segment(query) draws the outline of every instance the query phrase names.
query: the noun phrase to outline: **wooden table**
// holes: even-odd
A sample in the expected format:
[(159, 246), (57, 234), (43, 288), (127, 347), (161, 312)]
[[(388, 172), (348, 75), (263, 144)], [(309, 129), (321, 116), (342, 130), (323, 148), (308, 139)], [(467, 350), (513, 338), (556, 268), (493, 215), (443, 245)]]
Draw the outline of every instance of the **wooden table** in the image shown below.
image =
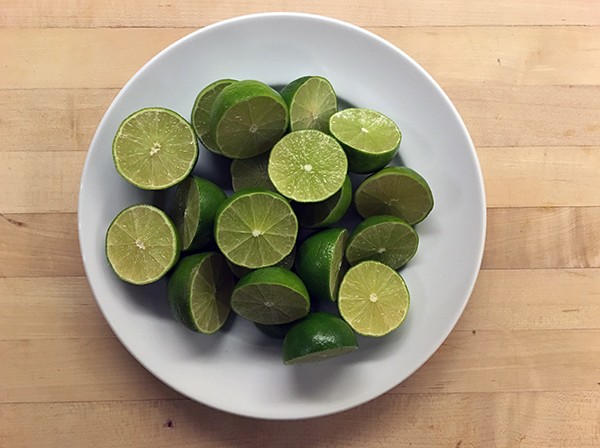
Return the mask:
[[(253, 1), (165, 0), (42, 1), (0, 0), (0, 447), (254, 447), (546, 447), (600, 447), (600, 6), (593, 0), (438, 0), (366, 1), (328, 0)], [(300, 10), (333, 16), (363, 26), (396, 44), (423, 65), (445, 89), (468, 124), (482, 164), (487, 190), (489, 223), (486, 252), (476, 289), (462, 319), (439, 351), (410, 379), (375, 401), (341, 414), (311, 421), (289, 422), (256, 421), (225, 414), (184, 399), (150, 375), (121, 346), (102, 318), (85, 279), (78, 246), (76, 206), (80, 172), (93, 131), (115, 94), (138, 68), (163, 47), (198, 27), (235, 15), (279, 9)]]

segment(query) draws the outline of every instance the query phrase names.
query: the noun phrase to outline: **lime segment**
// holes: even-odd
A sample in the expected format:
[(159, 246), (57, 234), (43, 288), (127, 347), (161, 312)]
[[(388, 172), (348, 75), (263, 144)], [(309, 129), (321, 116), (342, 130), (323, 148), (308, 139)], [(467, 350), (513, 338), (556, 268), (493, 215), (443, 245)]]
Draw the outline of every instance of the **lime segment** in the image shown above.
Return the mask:
[(218, 154), (221, 154), (216, 145), (210, 132), (209, 117), (212, 107), (216, 98), (223, 89), (229, 85), (237, 81), (230, 79), (222, 79), (214, 82), (204, 88), (197, 96), (193, 106), (191, 117), (191, 123), (198, 137), (204, 146), (209, 150)]
[(224, 325), (230, 312), (230, 301), (234, 283), (233, 277), (223, 256), (215, 252), (208, 252), (185, 257), (180, 261), (168, 283), (168, 296), (172, 311), (175, 317), (191, 330), (208, 334), (214, 333)]
[(337, 110), (337, 98), (333, 88), (327, 79), (317, 76), (306, 76), (293, 81), (282, 89), (281, 94), (288, 106), (290, 118), (290, 127), (291, 131), (313, 129), (328, 133), (329, 127), (329, 119)]
[(346, 213), (352, 201), (352, 187), (350, 178), (347, 176), (340, 190), (332, 196), (324, 201), (315, 203), (297, 203), (294, 208), (300, 223), (304, 227), (311, 228), (326, 227), (339, 221)]
[(346, 253), (346, 257), (351, 266), (366, 260), (374, 260), (379, 261), (397, 270), (407, 263), (416, 253), (419, 241), (418, 236), (414, 229), (402, 219), (392, 216), (374, 216), (368, 218), (358, 225), (349, 238)]
[(386, 335), (398, 327), (404, 320), (408, 311), (410, 299), (408, 290), (402, 277), (394, 270), (388, 266), (376, 261), (365, 261), (349, 269), (342, 281), (340, 288), (338, 303), (340, 314), (357, 333), (367, 336), (377, 337)]
[(133, 113), (123, 121), (118, 130), (113, 141), (112, 152), (115, 166), (120, 175), (137, 187), (148, 190), (159, 190), (167, 188), (178, 183), (188, 176), (194, 167), (198, 156), (198, 143), (191, 125), (176, 112), (161, 108), (146, 108)]
[(174, 225), (167, 215), (157, 208), (149, 205), (142, 204), (129, 207), (119, 213), (108, 228), (106, 236), (106, 254), (109, 263), (119, 278), (127, 282), (138, 285), (151, 283), (163, 277), (178, 260), (180, 251), (178, 234)]
[(426, 181), (411, 168), (393, 166), (386, 168), (364, 180), (355, 193), (355, 203), (358, 211), (364, 218), (375, 215), (392, 215), (402, 218), (412, 225), (424, 220), (432, 209), (434, 204), (432, 193)]
[(223, 203), (217, 214), (215, 225), (215, 238), (218, 246), (228, 260), (237, 265), (248, 268), (253, 269), (274, 265), (284, 259), (292, 250), (295, 244), (298, 230), (298, 225), (296, 217), (289, 203), (280, 195), (267, 190), (255, 189), (248, 189), (236, 193)]
[(254, 157), (246, 159), (236, 159), (232, 161), (230, 168), (233, 189), (235, 192), (249, 188), (263, 188), (273, 191), (277, 191), (269, 178), (268, 169), (269, 154), (265, 153)]
[(289, 198), (299, 202), (317, 202), (322, 201), (334, 195), (342, 187), (347, 173), (347, 159), (343, 150), (336, 140), (324, 133), (314, 130), (306, 130), (289, 133), (276, 144), (271, 152), (268, 169), (270, 179), (280, 193)]
[(330, 120), (330, 133), (343, 144), (348, 156), (349, 171), (359, 173), (369, 173), (382, 168), (390, 162), (396, 153), (401, 140), (401, 134), (395, 123), (383, 114), (369, 109), (355, 108), (349, 108), (336, 113)]

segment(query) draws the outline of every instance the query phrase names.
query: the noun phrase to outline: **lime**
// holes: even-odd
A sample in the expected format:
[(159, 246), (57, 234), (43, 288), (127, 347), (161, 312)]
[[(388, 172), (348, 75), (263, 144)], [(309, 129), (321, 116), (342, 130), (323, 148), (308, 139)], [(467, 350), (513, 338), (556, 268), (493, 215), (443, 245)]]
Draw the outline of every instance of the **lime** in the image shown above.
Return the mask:
[(262, 82), (251, 80), (246, 80), (231, 84), (223, 89), (215, 100), (209, 116), (209, 124), (216, 147), (226, 157), (237, 159), (249, 158), (267, 151), (282, 137), (288, 126), (288, 113), (286, 104), (280, 94)]
[(191, 330), (207, 334), (214, 333), (223, 326), (230, 312), (230, 303), (231, 295), (234, 285), (234, 279), (223, 256), (215, 252), (208, 252), (185, 257), (177, 265), (168, 283), (168, 296), (173, 315)]
[(343, 228), (334, 228), (321, 231), (310, 236), (299, 246), (296, 261), (296, 272), (305, 283), (310, 293), (314, 297), (335, 301), (339, 284), (345, 246), (349, 231)]
[(181, 237), (183, 250), (197, 250), (208, 244), (212, 240), (215, 215), (219, 207), (227, 197), (221, 188), (209, 181), (195, 176), (190, 176), (178, 185), (174, 198), (172, 216)]
[(105, 245), (107, 259), (112, 268), (119, 278), (129, 283), (140, 285), (147, 284), (158, 280), (164, 276), (178, 260), (180, 252), (179, 238), (175, 227), (171, 220), (164, 212), (153, 206), (144, 204), (139, 204), (127, 208), (119, 213), (110, 225), (107, 231)]
[(404, 167), (391, 166), (387, 167), (364, 180), (355, 193), (355, 204), (358, 211), (364, 218), (375, 215), (391, 215), (405, 219), (409, 224), (413, 225), (425, 219), (432, 209), (434, 204), (432, 193), (427, 183), (420, 175), (410, 168)]
[(303, 227), (312, 228), (325, 227), (339, 221), (347, 211), (352, 201), (352, 186), (349, 176), (346, 177), (341, 189), (332, 196), (324, 201), (315, 203), (297, 203), (294, 208), (300, 223)]
[(388, 266), (377, 261), (364, 261), (348, 270), (341, 283), (339, 294), (338, 303), (340, 314), (357, 333), (367, 336), (383, 336), (397, 328), (405, 319), (410, 303), (409, 293), (403, 278), (394, 270)]
[(297, 275), (283, 267), (266, 267), (249, 273), (238, 281), (231, 297), (231, 306), (237, 314), (253, 322), (270, 325), (292, 322), (307, 315), (309, 311), (310, 303), (309, 295), (305, 286)]
[(292, 327), (286, 335), (283, 346), (283, 360), (286, 365), (317, 361), (342, 355), (353, 351), (358, 348), (356, 337), (349, 325), (338, 317), (327, 313), (319, 312), (310, 315)]
[(215, 153), (220, 154), (212, 137), (210, 132), (209, 119), (209, 115), (216, 98), (223, 89), (229, 85), (238, 81), (230, 79), (222, 79), (214, 82), (204, 88), (197, 96), (192, 109), (191, 119), (191, 123), (198, 137), (204, 146), (209, 150)]
[(390, 162), (396, 153), (401, 140), (401, 134), (395, 123), (383, 114), (369, 109), (355, 108), (349, 108), (336, 113), (331, 117), (329, 125), (331, 134), (343, 144), (347, 153), (349, 165), (349, 171), (357, 173), (370, 173), (382, 168)]
[(298, 202), (317, 202), (322, 201), (334, 195), (341, 188), (347, 173), (347, 159), (343, 150), (337, 141), (328, 135), (316, 130), (304, 130), (290, 133), (281, 139), (274, 147), (270, 155), (268, 170), (270, 178), (278, 191), (285, 196)]
[(417, 233), (406, 221), (398, 217), (382, 215), (369, 217), (358, 225), (349, 237), (346, 252), (346, 257), (351, 266), (366, 260), (374, 260), (379, 261), (397, 270), (407, 263), (416, 253), (419, 241)]
[(269, 153), (264, 153), (254, 157), (246, 159), (236, 159), (232, 161), (230, 168), (233, 190), (236, 192), (248, 188), (262, 188), (274, 191), (276, 190), (269, 178), (268, 169)]
[(128, 181), (137, 187), (148, 190), (162, 190), (178, 183), (190, 174), (196, 163), (198, 155), (198, 145), (196, 137), (190, 124), (176, 112), (162, 108), (146, 108), (133, 113), (122, 122), (113, 140), (112, 151), (114, 162), (118, 173)]
[[(282, 267), (289, 270), (293, 267), (296, 254), (296, 248), (294, 247), (292, 251), (284, 259), (274, 265), (277, 266)], [(230, 268), (235, 277), (241, 278), (253, 270), (251, 269), (236, 265), (230, 262), (229, 261)]]
[(253, 269), (274, 265), (282, 260), (291, 252), (295, 245), (298, 229), (297, 219), (288, 201), (277, 193), (262, 189), (246, 189), (234, 194), (223, 203), (217, 213), (215, 223), (215, 238), (218, 246), (228, 260), (237, 265), (248, 268)]
[(281, 94), (288, 106), (290, 119), (290, 127), (291, 131), (313, 129), (328, 133), (329, 127), (329, 119), (337, 110), (337, 100), (335, 92), (332, 86), (327, 79), (319, 76), (306, 76), (295, 80), (290, 83), (281, 90)]

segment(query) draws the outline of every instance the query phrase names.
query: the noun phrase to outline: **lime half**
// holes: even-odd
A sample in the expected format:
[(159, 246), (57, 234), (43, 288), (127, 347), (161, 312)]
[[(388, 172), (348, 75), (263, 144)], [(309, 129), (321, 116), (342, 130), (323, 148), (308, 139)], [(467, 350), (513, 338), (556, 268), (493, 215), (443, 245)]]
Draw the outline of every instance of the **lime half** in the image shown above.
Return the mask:
[(337, 112), (337, 98), (334, 89), (327, 79), (317, 76), (305, 76), (293, 81), (281, 90), (281, 94), (288, 106), (290, 119), (290, 127), (291, 131), (313, 129), (325, 132), (329, 132), (329, 120), (332, 115)]
[(367, 336), (377, 337), (386, 335), (398, 327), (404, 320), (408, 311), (410, 299), (408, 290), (402, 277), (394, 270), (388, 266), (376, 261), (365, 261), (349, 269), (342, 281), (339, 292), (338, 303), (340, 314), (357, 333)]
[(168, 296), (172, 311), (176, 319), (180, 320), (186, 327), (194, 331), (209, 334), (216, 332), (224, 325), (230, 312), (230, 299), (234, 284), (234, 279), (223, 256), (215, 252), (208, 252), (185, 257), (178, 263), (168, 283)]
[(173, 203), (173, 220), (181, 237), (183, 250), (198, 250), (212, 241), (215, 215), (219, 207), (227, 197), (221, 188), (209, 181), (195, 176), (188, 176), (177, 188)]
[(217, 214), (215, 222), (215, 237), (217, 245), (228, 260), (237, 265), (252, 269), (271, 266), (281, 261), (291, 252), (295, 245), (298, 229), (297, 219), (288, 201), (278, 194), (267, 190), (255, 189), (247, 189), (234, 194), (223, 203)]
[(283, 346), (283, 360), (286, 365), (318, 361), (352, 352), (359, 347), (354, 333), (348, 324), (338, 317), (327, 313), (319, 312), (310, 315), (295, 325), (287, 332)]
[(355, 108), (349, 108), (341, 111), (332, 116), (330, 122), (330, 133), (343, 144), (348, 155), (349, 171), (357, 173), (370, 173), (382, 168), (390, 162), (396, 153), (401, 140), (401, 134), (395, 123), (383, 114), (369, 109)]
[(198, 144), (194, 131), (191, 126), (185, 119), (175, 112), (164, 108), (146, 108), (133, 113), (122, 122), (113, 140), (112, 151), (115, 166), (119, 174), (132, 184), (140, 188), (148, 190), (158, 190), (165, 189), (180, 182), (189, 175), (196, 163), (198, 155)]
[(193, 106), (191, 117), (191, 123), (199, 139), (206, 148), (214, 153), (221, 154), (216, 145), (210, 132), (209, 119), (210, 112), (216, 98), (223, 89), (229, 85), (237, 81), (230, 79), (222, 79), (214, 82), (204, 88), (197, 96)]
[(407, 222), (400, 218), (392, 216), (374, 216), (368, 218), (359, 224), (350, 236), (346, 250), (346, 258), (351, 265), (367, 260), (374, 260), (379, 261), (397, 270), (407, 263), (416, 253), (419, 241), (417, 233)]
[(297, 320), (307, 315), (309, 311), (310, 301), (308, 291), (298, 276), (290, 271), (281, 267), (267, 267), (252, 272), (241, 278), (233, 291), (231, 304), (234, 311), (239, 315), (255, 323), (270, 325), (283, 324)]
[(119, 278), (129, 283), (140, 285), (151, 283), (158, 280), (164, 276), (178, 260), (180, 251), (179, 238), (175, 226), (166, 214), (154, 206), (143, 204), (129, 207), (119, 213), (110, 225), (107, 231), (105, 245), (107, 259), (112, 268)]
[(249, 158), (270, 150), (273, 146), (284, 134), (288, 126), (288, 115), (287, 106), (280, 94), (265, 84), (255, 80), (247, 80), (234, 83), (224, 88), (215, 100), (209, 116), (209, 124), (216, 147), (226, 157), (237, 159)]
[(233, 190), (236, 192), (248, 188), (262, 188), (274, 191), (276, 190), (269, 178), (268, 169), (269, 153), (265, 153), (254, 157), (246, 159), (236, 159), (231, 162), (230, 170), (231, 174)]
[(432, 209), (434, 204), (432, 193), (426, 181), (411, 168), (393, 166), (386, 168), (364, 180), (355, 193), (355, 204), (358, 211), (364, 218), (375, 215), (392, 215), (402, 218), (412, 225), (424, 220)]
[(278, 191), (285, 196), (298, 202), (317, 202), (322, 201), (334, 195), (342, 187), (347, 173), (347, 159), (343, 150), (337, 141), (328, 135), (316, 130), (305, 130), (290, 133), (280, 140), (274, 147), (270, 155), (268, 170), (270, 179)]
[(339, 221), (346, 213), (352, 201), (352, 187), (350, 178), (347, 176), (340, 190), (332, 196), (324, 201), (315, 203), (297, 203), (294, 207), (300, 224), (304, 227), (311, 228), (326, 227)]

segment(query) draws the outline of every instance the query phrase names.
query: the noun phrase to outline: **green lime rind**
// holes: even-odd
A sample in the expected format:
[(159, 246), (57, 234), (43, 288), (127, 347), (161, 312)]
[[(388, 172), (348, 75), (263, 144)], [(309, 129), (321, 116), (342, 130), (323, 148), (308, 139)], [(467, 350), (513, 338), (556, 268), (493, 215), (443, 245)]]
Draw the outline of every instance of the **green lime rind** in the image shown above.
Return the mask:
[(293, 131), (309, 129), (313, 129), (328, 133), (329, 131), (329, 120), (332, 115), (337, 112), (337, 98), (334, 90), (330, 82), (325, 78), (318, 76), (304, 76), (293, 81), (284, 87), (280, 92), (288, 107), (290, 119), (290, 130)]
[(180, 252), (180, 239), (174, 224), (168, 216), (161, 210), (153, 206), (145, 204), (138, 204), (126, 208), (117, 215), (108, 227), (105, 240), (105, 251), (108, 262), (115, 274), (122, 280), (135, 285), (142, 285), (152, 283), (163, 277), (175, 264), (179, 258)]
[(343, 319), (358, 333), (365, 336), (380, 337), (388, 334), (399, 327), (404, 322), (410, 306), (410, 295), (403, 278), (397, 271), (386, 265), (377, 261), (369, 260), (360, 263), (350, 268), (346, 273), (341, 283), (338, 298), (338, 308)]
[(298, 232), (298, 221), (288, 201), (279, 194), (263, 189), (246, 189), (232, 195), (223, 203), (217, 212), (215, 223), (215, 240), (220, 250), (230, 262), (239, 266), (254, 269), (273, 265), (278, 263), (291, 253), (295, 244)]
[[(291, 270), (294, 264), (295, 259), (296, 255), (296, 247), (294, 247), (290, 253), (282, 260), (274, 266), (282, 267), (286, 269)], [(232, 272), (237, 278), (241, 278), (249, 273), (253, 270), (248, 268), (236, 265), (228, 261), (230, 268)]]
[(416, 224), (424, 220), (434, 207), (434, 199), (430, 188), (424, 178), (410, 168), (397, 166), (391, 166), (383, 169), (364, 180), (355, 192), (355, 205), (360, 215), (365, 218), (375, 215), (392, 215), (402, 218), (412, 225)]
[(376, 111), (363, 108), (349, 108), (338, 112), (331, 117), (329, 125), (330, 133), (341, 143), (348, 157), (349, 171), (356, 173), (369, 173), (379, 170), (391, 162), (397, 152), (401, 141), (402, 135), (396, 124), (391, 119)]
[(222, 203), (226, 200), (227, 196), (219, 186), (205, 179), (195, 176), (190, 176), (178, 185), (174, 198), (172, 215), (175, 225), (181, 237), (183, 251), (189, 251), (202, 249), (213, 241), (215, 215)]
[(348, 232), (345, 228), (334, 228), (317, 232), (306, 239), (298, 248), (296, 259), (296, 271), (307, 287), (312, 297), (332, 301), (337, 300), (337, 291), (339, 286), (345, 248)]
[(219, 330), (225, 323), (230, 312), (230, 304), (231, 296), (234, 286), (234, 280), (223, 256), (216, 252), (206, 252), (185, 257), (178, 263), (168, 283), (168, 297), (172, 312), (175, 318), (183, 323), (188, 329), (205, 334), (212, 334)]
[(255, 323), (271, 325), (283, 324), (295, 321), (307, 315), (310, 307), (310, 298), (306, 287), (298, 276), (285, 268), (277, 267), (267, 267), (250, 272), (239, 280), (233, 292), (231, 299), (232, 309), (239, 315)]
[(366, 260), (375, 260), (383, 263), (394, 269), (399, 269), (411, 260), (417, 252), (419, 241), (418, 233), (404, 220), (394, 216), (380, 215), (370, 217), (361, 222), (350, 235), (346, 248), (346, 258), (351, 266)]
[(336, 223), (341, 220), (351, 205), (353, 195), (350, 177), (347, 175), (340, 190), (332, 196), (324, 201), (316, 203), (295, 203), (294, 208), (301, 226), (312, 229), (321, 227), (325, 227)]
[(198, 156), (198, 142), (192, 126), (176, 112), (163, 108), (144, 108), (131, 114), (121, 123), (113, 140), (112, 149), (113, 160), (118, 173), (129, 182), (139, 188), (147, 190), (162, 190), (170, 187), (180, 182), (190, 174), (196, 163)]
[(318, 361), (339, 356), (354, 351), (359, 347), (356, 337), (350, 326), (338, 317), (327, 313), (319, 312), (310, 315), (292, 327), (287, 333), (284, 340), (282, 354), (283, 360), (286, 365), (290, 365)]
[(230, 169), (233, 191), (236, 192), (249, 188), (262, 188), (276, 192), (276, 189), (269, 178), (268, 171), (269, 153), (264, 153), (254, 157), (246, 159), (235, 159), (231, 161)]
[(238, 81), (231, 79), (220, 79), (210, 84), (200, 91), (196, 98), (192, 109), (191, 118), (191, 123), (197, 136), (205, 148), (214, 153), (221, 154), (212, 138), (210, 131), (209, 118), (210, 112), (217, 96), (227, 86)]
[(288, 126), (288, 113), (287, 106), (280, 94), (264, 83), (253, 80), (244, 80), (231, 84), (223, 89), (215, 100), (209, 116), (209, 124), (214, 142), (217, 148), (224, 156), (235, 159), (243, 159), (253, 157), (270, 150), (273, 146), (284, 134)]

